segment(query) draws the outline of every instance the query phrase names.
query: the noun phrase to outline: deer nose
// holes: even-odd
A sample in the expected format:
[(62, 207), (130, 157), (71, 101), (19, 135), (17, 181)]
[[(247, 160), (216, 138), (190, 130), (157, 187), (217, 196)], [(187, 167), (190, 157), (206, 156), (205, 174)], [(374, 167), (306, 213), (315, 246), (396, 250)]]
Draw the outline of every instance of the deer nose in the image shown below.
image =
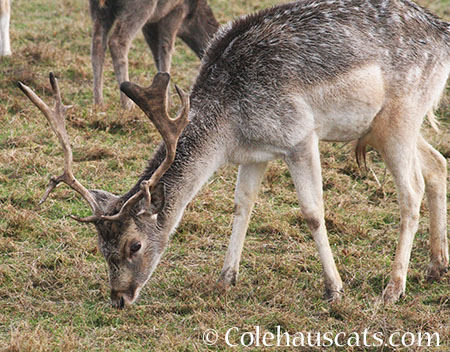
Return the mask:
[(115, 290), (111, 290), (111, 302), (112, 306), (119, 309), (123, 309), (125, 305), (125, 300), (123, 295), (124, 294), (120, 292)]

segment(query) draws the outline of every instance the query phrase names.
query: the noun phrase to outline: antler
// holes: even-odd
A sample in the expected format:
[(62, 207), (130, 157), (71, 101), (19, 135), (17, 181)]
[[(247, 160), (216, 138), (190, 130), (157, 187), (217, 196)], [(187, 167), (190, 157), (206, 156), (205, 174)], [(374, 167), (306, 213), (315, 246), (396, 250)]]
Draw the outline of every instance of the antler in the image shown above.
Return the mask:
[(188, 123), (189, 101), (189, 96), (175, 85), (176, 90), (180, 98), (183, 107), (175, 119), (170, 118), (167, 112), (167, 94), (170, 77), (168, 73), (158, 72), (154, 78), (151, 86), (144, 88), (130, 82), (125, 82), (121, 84), (120, 89), (141, 108), (153, 123), (161, 135), (165, 143), (166, 151), (166, 155), (164, 160), (150, 178), (141, 182), (140, 189), (137, 193), (128, 199), (117, 214), (110, 216), (102, 216), (102, 219), (111, 220), (119, 220), (129, 215), (132, 208), (143, 198), (145, 198), (145, 207), (142, 212), (149, 211), (151, 203), (151, 192), (161, 178), (173, 162), (175, 158), (176, 148), (179, 137)]
[(50, 193), (55, 189), (60, 182), (66, 183), (70, 187), (80, 194), (89, 204), (94, 215), (88, 217), (82, 218), (71, 216), (73, 219), (83, 222), (94, 222), (100, 219), (102, 212), (96, 201), (89, 191), (75, 178), (72, 171), (73, 157), (69, 139), (66, 129), (65, 118), (66, 112), (72, 106), (66, 106), (62, 104), (60, 91), (57, 80), (53, 73), (49, 73), (49, 77), (50, 83), (52, 87), (55, 104), (52, 110), (36, 95), (32, 89), (20, 82), (18, 82), (19, 87), (25, 94), (41, 111), (47, 119), (52, 129), (57, 136), (64, 152), (65, 161), (64, 162), (64, 173), (57, 177), (51, 177), (47, 188), (39, 203), (39, 205), (45, 202)]

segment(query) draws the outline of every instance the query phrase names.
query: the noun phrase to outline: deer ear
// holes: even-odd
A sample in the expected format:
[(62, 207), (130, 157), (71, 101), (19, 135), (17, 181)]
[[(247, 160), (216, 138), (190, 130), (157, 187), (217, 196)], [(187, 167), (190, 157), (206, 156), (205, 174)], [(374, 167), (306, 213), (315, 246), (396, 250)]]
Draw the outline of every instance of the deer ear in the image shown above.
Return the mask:
[(102, 212), (107, 213), (110, 207), (113, 206), (120, 197), (108, 192), (107, 191), (94, 189), (95, 190), (89, 190), (90, 194), (93, 196)]
[(139, 202), (138, 205), (139, 209), (138, 210), (138, 215), (150, 216), (156, 220), (158, 214), (160, 213), (163, 208), (165, 204), (165, 188), (163, 184), (159, 183), (151, 190), (151, 204), (150, 209), (146, 209), (146, 204), (144, 199)]
[(152, 214), (156, 214), (160, 213), (163, 208), (165, 204), (165, 188), (163, 184), (159, 182), (151, 192), (151, 207), (150, 211)]

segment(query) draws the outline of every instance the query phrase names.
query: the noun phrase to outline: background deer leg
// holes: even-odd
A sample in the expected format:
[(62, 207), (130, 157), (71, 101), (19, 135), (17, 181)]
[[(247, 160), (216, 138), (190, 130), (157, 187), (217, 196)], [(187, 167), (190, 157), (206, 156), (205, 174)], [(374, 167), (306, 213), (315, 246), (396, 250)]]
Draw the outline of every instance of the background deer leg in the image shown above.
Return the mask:
[[(128, 54), (132, 40), (135, 36), (140, 28), (142, 27), (146, 20), (146, 14), (144, 10), (140, 16), (132, 16), (130, 20), (128, 18), (117, 20), (108, 41), (112, 58), (114, 70), (119, 87), (122, 82), (129, 81), (128, 68)], [(125, 94), (121, 92), (120, 97), (122, 108), (127, 109), (132, 109), (133, 103)]]
[[(184, 13), (182, 8), (178, 8), (173, 10), (164, 18), (159, 21), (157, 25), (158, 26), (157, 37), (157, 56), (151, 49), (155, 57), (159, 58), (154, 62), (157, 62), (159, 72), (170, 72), (171, 64), (171, 59), (174, 48), (174, 44), (177, 32), (183, 20)], [(147, 42), (151, 48), (150, 44), (146, 37)]]
[(94, 100), (94, 104), (103, 104), (103, 67), (105, 56), (107, 37), (109, 31), (111, 27), (111, 24), (103, 24), (100, 20), (96, 19), (93, 24), (93, 33), (91, 47), (91, 59), (93, 70)]
[(142, 28), (142, 32), (147, 43), (151, 50), (154, 60), (155, 64), (157, 68), (158, 72), (160, 72), (159, 47), (159, 38), (158, 23), (148, 23)]
[(310, 229), (318, 250), (324, 272), (326, 292), (327, 298), (331, 300), (339, 299), (342, 291), (342, 282), (334, 261), (332, 252), (329, 243), (324, 218), (323, 195), (320, 159), (317, 136), (313, 134), (293, 151), (286, 159), (297, 193), (302, 214), (307, 224)]
[[(183, 20), (184, 13), (180, 7), (179, 9), (175, 9), (157, 23), (149, 23), (144, 26), (142, 30), (146, 41), (152, 52), (153, 56), (158, 72), (170, 72), (171, 66), (171, 58), (173, 53), (176, 34)], [(167, 96), (167, 102), (170, 106), (173, 103), (170, 92), (170, 86), (169, 88), (169, 93)]]
[(257, 196), (267, 163), (259, 163), (243, 165), (239, 166), (238, 178), (235, 193), (235, 215), (232, 232), (222, 271), (219, 278), (219, 283), (224, 286), (235, 285), (239, 270), (239, 264), (245, 237), (252, 209)]
[(449, 264), (449, 252), (447, 235), (446, 206), (446, 194), (447, 164), (445, 158), (429, 144), (425, 141), (423, 137), (419, 135), (418, 145), (419, 157), (423, 176), (425, 183), (425, 191), (427, 198), (430, 217), (430, 248), (431, 262), (427, 272), (427, 280), (439, 280), (447, 269)]

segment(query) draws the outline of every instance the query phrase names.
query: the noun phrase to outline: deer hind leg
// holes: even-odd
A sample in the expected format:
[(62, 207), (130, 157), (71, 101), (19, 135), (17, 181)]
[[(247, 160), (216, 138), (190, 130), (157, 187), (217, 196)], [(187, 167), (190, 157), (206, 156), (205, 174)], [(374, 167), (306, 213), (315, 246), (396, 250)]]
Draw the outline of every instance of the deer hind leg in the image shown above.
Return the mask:
[[(419, 214), (425, 186), (417, 144), (419, 136), (420, 125), (422, 120), (419, 107), (410, 107), (408, 103), (398, 107), (387, 106), (376, 118), (371, 133), (367, 136), (369, 143), (377, 149), (381, 154), (387, 167), (393, 176), (397, 191), (401, 218), (399, 236), (393, 265), (389, 282), (383, 293), (384, 304), (394, 303), (405, 292), (407, 273), (414, 237), (418, 227)], [(412, 110), (417, 108), (417, 111)]]
[(239, 270), (239, 264), (250, 217), (253, 207), (266, 167), (267, 163), (259, 163), (243, 165), (239, 166), (238, 178), (235, 193), (235, 215), (232, 232), (223, 267), (218, 281), (220, 286), (226, 287), (231, 284), (235, 285)]
[(111, 28), (112, 23), (103, 23), (98, 19), (94, 19), (93, 28), (93, 33), (91, 47), (91, 61), (93, 69), (93, 77), (94, 103), (99, 105), (103, 103), (103, 67), (105, 56), (107, 37), (108, 33)]
[(409, 155), (402, 155), (403, 149), (397, 146), (396, 157), (392, 157), (392, 155), (385, 159), (387, 166), (393, 174), (398, 193), (398, 199), (400, 207), (401, 220), (399, 238), (392, 270), (390, 280), (383, 294), (385, 303), (393, 303), (405, 292), (407, 272), (411, 253), (414, 236), (418, 228), (419, 212), (424, 190), (424, 182), (416, 149)]
[[(142, 13), (137, 12), (135, 16), (130, 16), (123, 18), (118, 18), (110, 36), (108, 42), (112, 58), (114, 70), (119, 87), (122, 82), (129, 80), (128, 69), (128, 54), (131, 43), (138, 31), (145, 23), (147, 14), (144, 10)], [(133, 107), (133, 103), (125, 94), (121, 92), (120, 97), (122, 108), (129, 110)]]
[(174, 48), (175, 38), (176, 40), (176, 34), (182, 23), (185, 14), (181, 6), (174, 9), (165, 17), (158, 22), (157, 27), (157, 38), (156, 53), (152, 48), (146, 35), (146, 40), (152, 50), (157, 66), (159, 72), (170, 72), (171, 66), (171, 60)]
[(394, 303), (405, 292), (407, 272), (412, 248), (413, 240), (418, 227), (419, 213), (424, 190), (424, 182), (416, 149), (412, 151), (409, 155), (402, 155), (404, 149), (397, 145), (395, 155), (395, 157), (390, 156), (385, 159), (387, 166), (393, 174), (398, 193), (398, 197), (401, 217), (399, 238), (392, 270), (390, 280), (383, 294), (385, 303)]
[(340, 298), (342, 291), (342, 281), (336, 267), (331, 249), (329, 243), (324, 218), (324, 213), (321, 168), (318, 144), (318, 139), (316, 135), (311, 135), (309, 139), (300, 145), (286, 159), (298, 196), (301, 211), (311, 232), (319, 253), (324, 273), (325, 285), (327, 298), (332, 301)]
[(418, 142), (419, 157), (425, 182), (425, 189), (430, 215), (430, 250), (431, 262), (427, 272), (427, 278), (429, 281), (440, 280), (441, 276), (447, 271), (449, 263), (449, 252), (447, 236), (446, 205), (446, 190), (447, 164), (444, 157), (420, 136)]
[[(172, 56), (176, 34), (182, 22), (184, 14), (181, 9), (175, 9), (164, 18), (157, 23), (147, 23), (142, 30), (145, 39), (152, 52), (152, 53), (158, 72), (170, 72)], [(167, 98), (168, 104), (171, 105), (172, 103), (171, 95), (168, 93)]]
[(159, 36), (158, 23), (148, 23), (142, 28), (142, 32), (146, 41), (148, 45), (151, 50), (154, 60), (155, 64), (157, 68), (158, 72), (161, 72), (160, 68), (159, 51)]

